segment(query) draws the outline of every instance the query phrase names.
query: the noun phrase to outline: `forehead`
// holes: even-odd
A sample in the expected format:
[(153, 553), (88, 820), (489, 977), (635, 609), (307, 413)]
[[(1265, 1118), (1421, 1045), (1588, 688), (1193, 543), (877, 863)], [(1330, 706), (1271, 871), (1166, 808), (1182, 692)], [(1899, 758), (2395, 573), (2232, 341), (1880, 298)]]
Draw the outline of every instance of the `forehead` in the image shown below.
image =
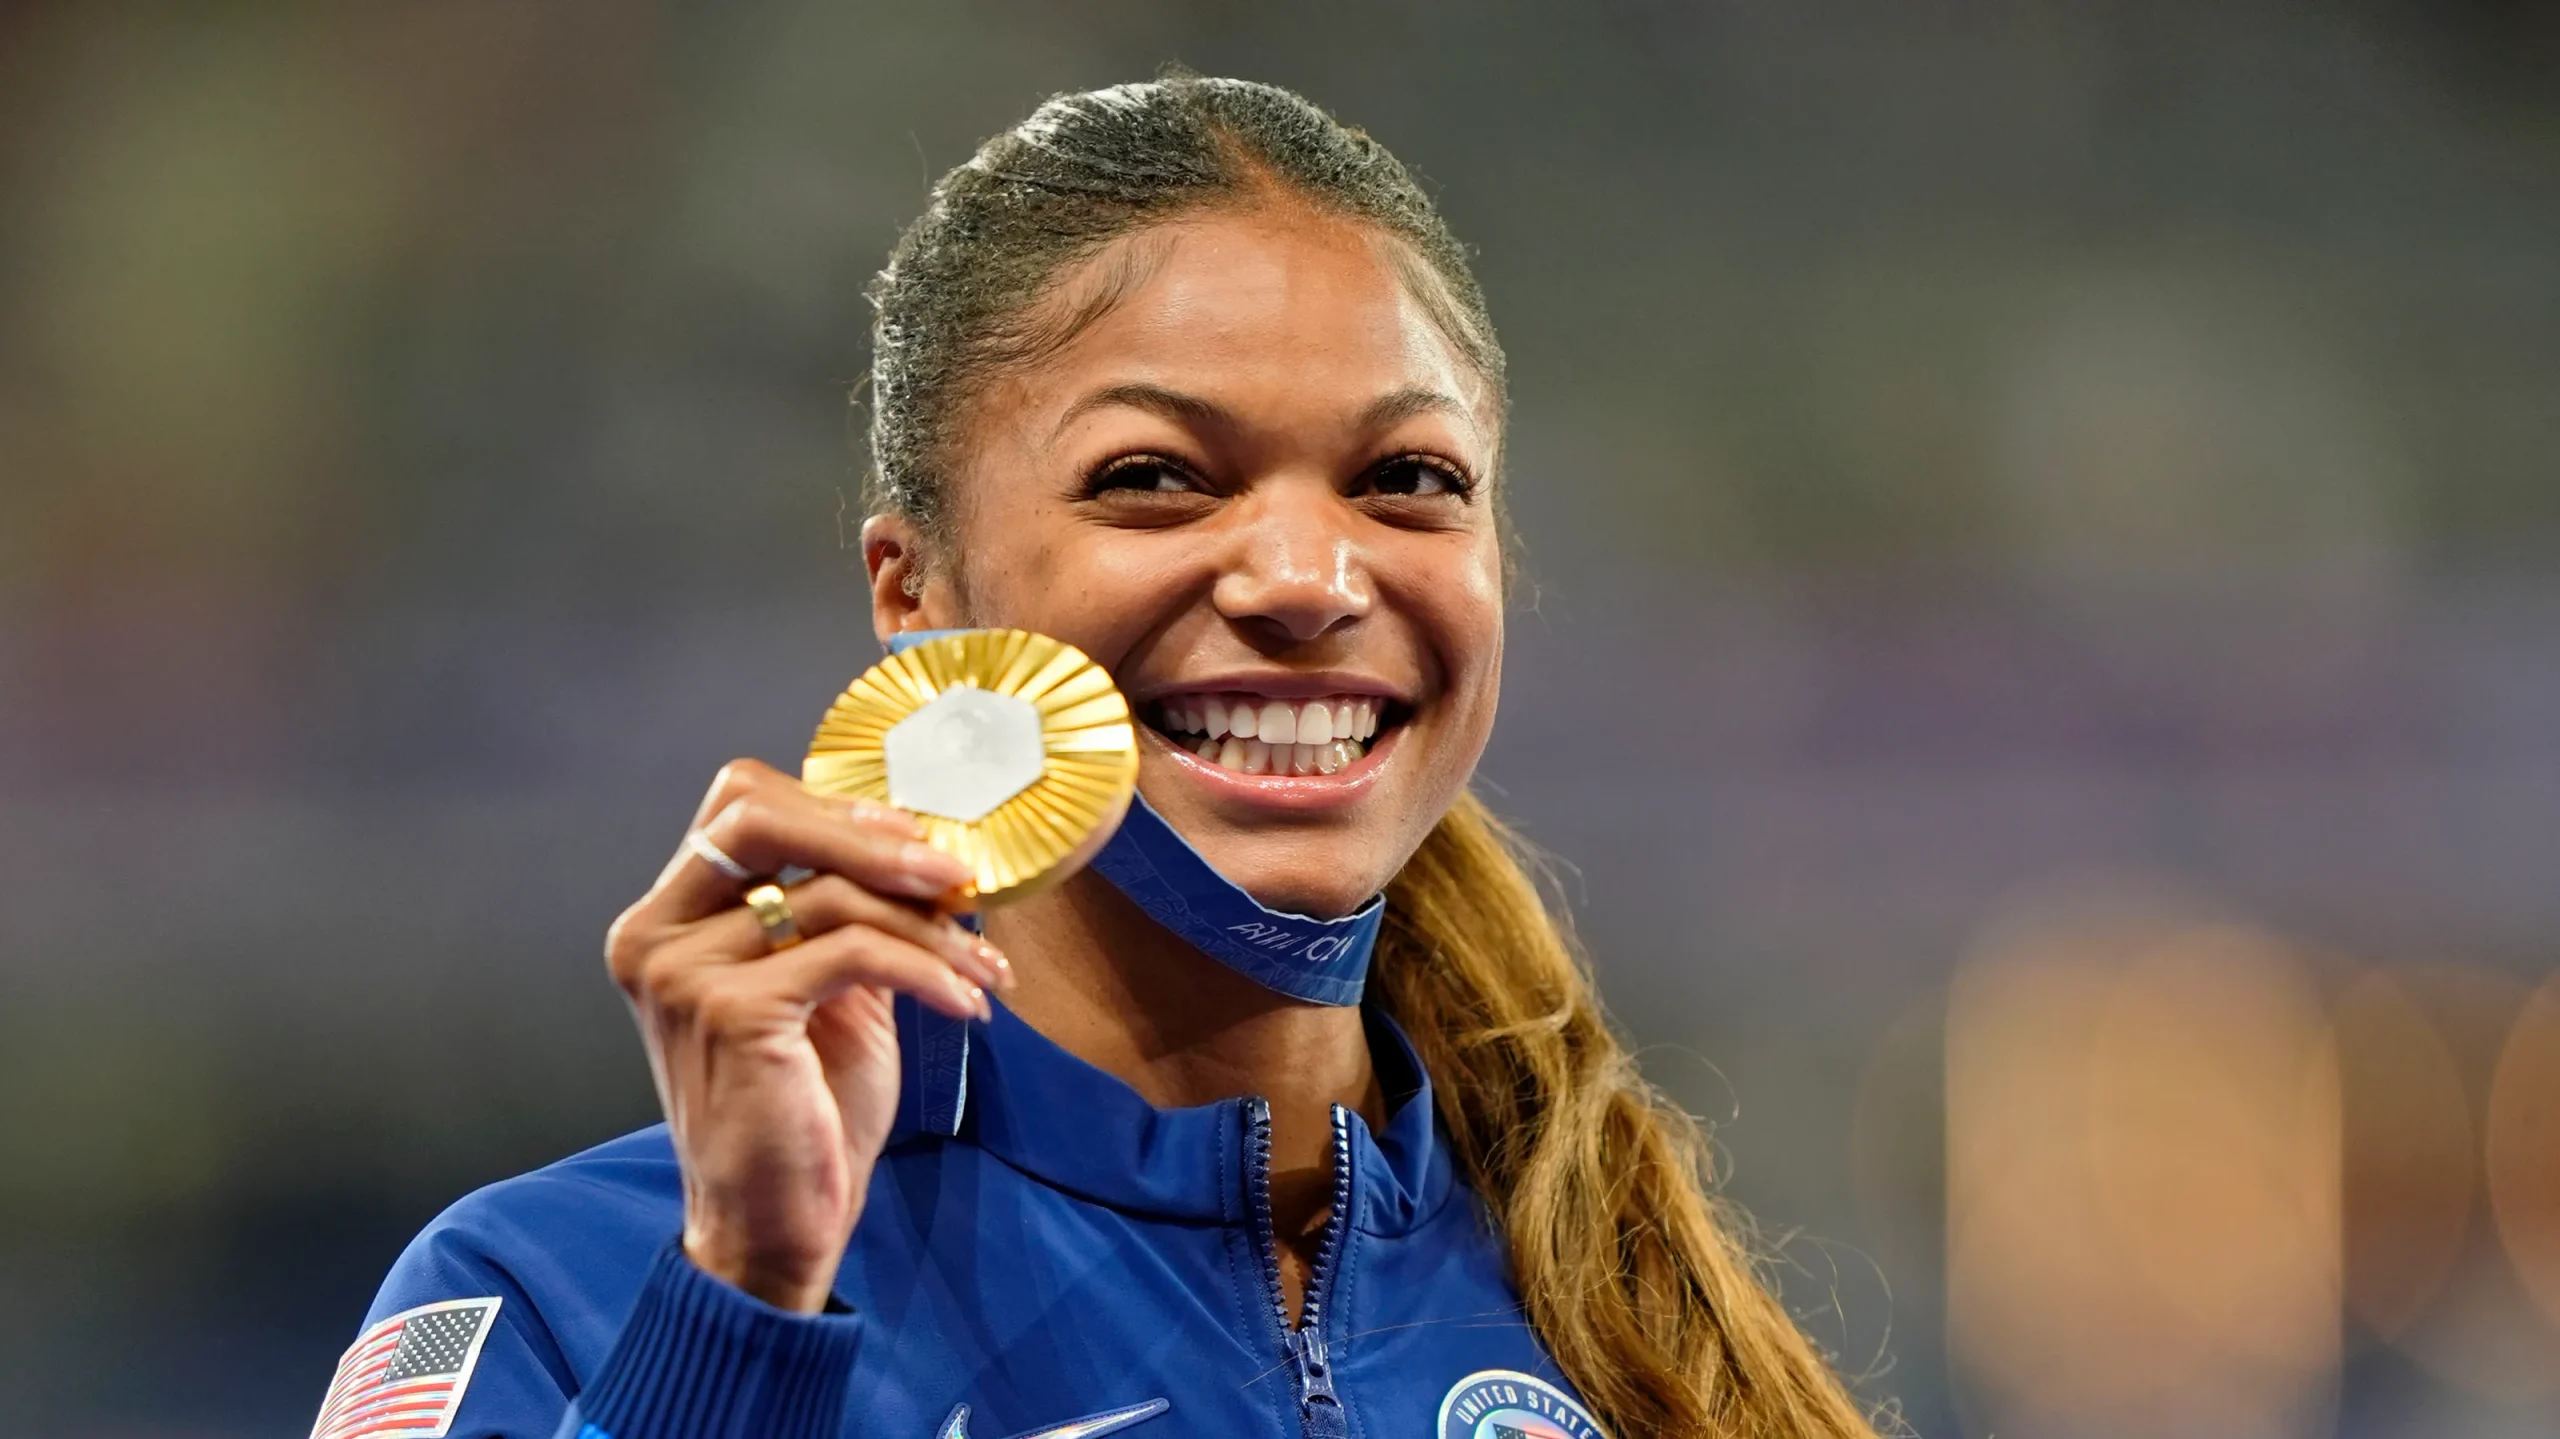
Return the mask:
[(1400, 243), (1373, 226), (1287, 203), (1192, 216), (1120, 239), (1061, 276), (1047, 303), (1067, 313), (1098, 314), (1020, 378), (1041, 398), (1063, 404), (1094, 384), (1157, 383), (1229, 403), (1304, 409), (1364, 406), (1382, 393), (1418, 388), (1448, 393), (1466, 404), (1481, 429), (1493, 426), (1489, 388), (1407, 285), (1391, 247)]

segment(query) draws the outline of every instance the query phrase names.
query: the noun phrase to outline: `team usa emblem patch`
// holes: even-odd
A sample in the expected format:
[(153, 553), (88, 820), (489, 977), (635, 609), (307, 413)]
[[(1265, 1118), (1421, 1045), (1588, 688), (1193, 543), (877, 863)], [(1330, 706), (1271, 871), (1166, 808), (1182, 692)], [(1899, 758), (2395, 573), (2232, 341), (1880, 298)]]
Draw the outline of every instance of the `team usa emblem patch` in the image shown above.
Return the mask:
[(1450, 1389), (1440, 1407), (1435, 1439), (1607, 1439), (1603, 1430), (1576, 1401), (1551, 1384), (1517, 1371), (1488, 1370), (1470, 1374)]
[(344, 1354), (313, 1428), (312, 1439), (439, 1439), (448, 1432), (502, 1300), (489, 1297), (433, 1303), (404, 1311), (369, 1327)]

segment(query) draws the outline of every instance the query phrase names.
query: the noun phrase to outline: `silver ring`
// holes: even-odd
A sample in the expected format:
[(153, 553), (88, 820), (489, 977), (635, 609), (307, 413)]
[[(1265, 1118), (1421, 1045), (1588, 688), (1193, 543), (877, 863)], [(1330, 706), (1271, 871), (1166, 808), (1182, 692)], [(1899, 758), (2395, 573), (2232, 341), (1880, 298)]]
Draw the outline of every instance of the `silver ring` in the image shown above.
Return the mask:
[(755, 879), (757, 875), (721, 849), (698, 829), (688, 831), (684, 838), (684, 844), (689, 851), (735, 882), (745, 883)]

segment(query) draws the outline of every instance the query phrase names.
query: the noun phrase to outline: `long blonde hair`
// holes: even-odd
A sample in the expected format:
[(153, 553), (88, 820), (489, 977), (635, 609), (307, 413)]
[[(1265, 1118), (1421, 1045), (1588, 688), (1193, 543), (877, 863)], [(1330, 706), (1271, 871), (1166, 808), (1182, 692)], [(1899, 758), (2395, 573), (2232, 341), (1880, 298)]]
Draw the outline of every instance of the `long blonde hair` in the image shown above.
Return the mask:
[[(1696, 1126), (1646, 1086), (1602, 1017), (1587, 975), (1532, 883), (1513, 837), (1471, 796), (1444, 817), (1394, 884), (1374, 979), (1383, 1001), (1420, 1047), (1461, 1162), (1505, 1229), (1531, 1321), (1566, 1374), (1618, 1439), (1837, 1439), (1871, 1432), (1824, 1362), (1762, 1283), (1708, 1191)], [(1125, 234), (1191, 210), (1245, 202), (1276, 186), (1398, 236), (1408, 283), (1499, 398), (1505, 362), (1464, 251), (1410, 173), (1377, 142), (1280, 87), (1178, 74), (1157, 81), (1055, 98), (944, 177), (874, 283), (870, 507), (906, 515), (937, 540), (949, 538), (947, 462), (966, 403), (991, 375), (1062, 344), (1091, 313), (1060, 316), (1038, 304), (1058, 271)]]
[(1519, 839), (1472, 794), (1462, 796), (1393, 883), (1370, 984), (1421, 1052), (1458, 1159), (1500, 1220), (1531, 1322), (1599, 1419), (1622, 1439), (1650, 1436), (1870, 1436), (1873, 1430), (1826, 1363), (1786, 1313), (1708, 1191), (1705, 1146), (1696, 1122), (1649, 1086), (1605, 1020), (1584, 964), (1542, 897)]

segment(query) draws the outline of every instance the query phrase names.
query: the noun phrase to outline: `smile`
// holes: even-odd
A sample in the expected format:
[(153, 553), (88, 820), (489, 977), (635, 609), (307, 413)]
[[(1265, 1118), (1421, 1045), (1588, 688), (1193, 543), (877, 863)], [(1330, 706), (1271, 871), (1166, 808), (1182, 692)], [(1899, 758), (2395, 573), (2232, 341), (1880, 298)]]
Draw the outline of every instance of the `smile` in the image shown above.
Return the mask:
[(1392, 702), (1373, 695), (1345, 695), (1299, 700), (1234, 693), (1175, 695), (1147, 708), (1147, 722), (1178, 747), (1219, 768), (1246, 775), (1332, 776), (1361, 760), (1381, 732), (1402, 720)]

